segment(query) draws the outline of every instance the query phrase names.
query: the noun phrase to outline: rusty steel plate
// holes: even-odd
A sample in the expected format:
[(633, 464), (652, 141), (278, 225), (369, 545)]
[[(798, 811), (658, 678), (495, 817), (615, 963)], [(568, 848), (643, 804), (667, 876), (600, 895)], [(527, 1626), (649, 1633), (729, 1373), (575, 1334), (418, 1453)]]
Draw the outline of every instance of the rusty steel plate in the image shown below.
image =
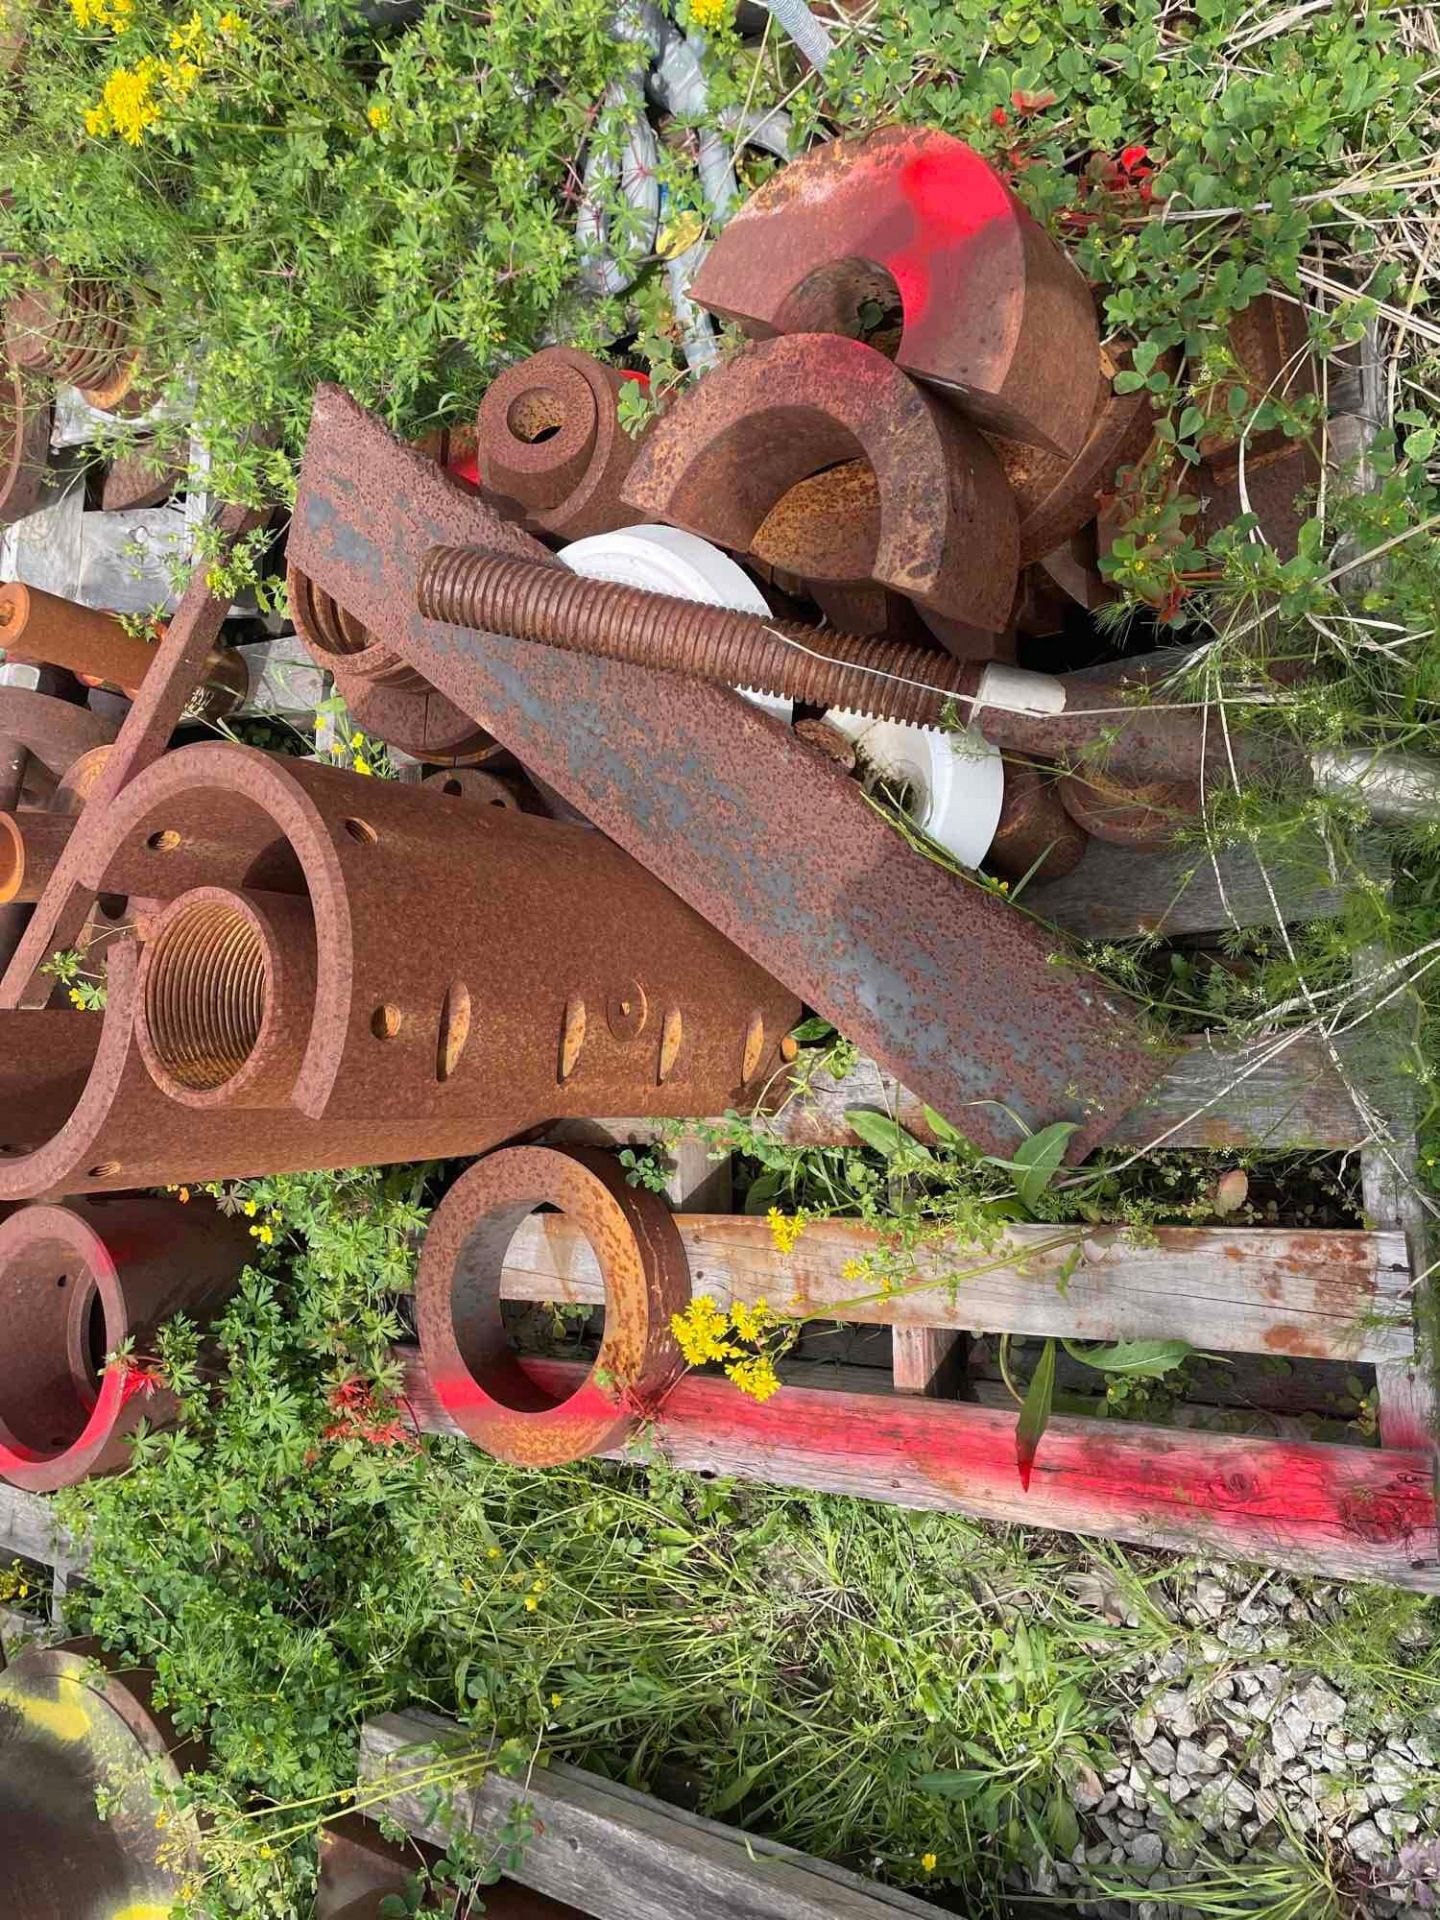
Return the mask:
[(94, 749), (108, 746), (115, 738), (115, 725), (86, 707), (31, 689), (0, 686), (0, 739), (19, 743), (58, 780), (63, 780), (82, 757)]
[[(875, 350), (837, 335), (815, 332), (756, 343), (716, 368), (678, 400), (653, 427), (628, 479), (625, 498), (642, 512), (805, 577), (879, 582), (951, 618), (996, 631), (1007, 623), (1018, 566), (1018, 531), (1013, 497), (998, 463), (983, 439), (941, 400), (928, 394)], [(861, 461), (875, 482), (876, 511), (866, 513), (864, 487), (822, 472)], [(847, 510), (843, 524), (831, 520), (837, 494)], [(787, 496), (804, 482), (811, 484), (787, 504)], [(755, 546), (763, 527), (766, 547)]]
[(1151, 1085), (1162, 1063), (1122, 1004), (1092, 976), (1052, 965), (1053, 941), (1010, 907), (925, 861), (880, 819), (845, 774), (729, 691), (646, 670), (428, 621), (414, 603), (421, 566), (435, 545), (481, 543), (547, 561), (550, 556), (390, 435), (337, 387), (318, 389), (290, 539), (297, 562), (558, 791), (779, 979), (988, 1150), (1013, 1148), (1018, 1134), (998, 1103), (1013, 1107), (1031, 1127), (1064, 1117), (1077, 1121), (1073, 1153), (1083, 1155)]
[[(1320, 391), (1317, 359), (1310, 346), (1305, 307), (1295, 301), (1264, 292), (1229, 321), (1228, 344), (1238, 369), (1232, 378), (1219, 382), (1210, 403), (1211, 418), (1219, 422), (1199, 438), (1199, 452), (1220, 482), (1234, 481), (1240, 452), (1235, 430), (1244, 428), (1248, 414), (1268, 398), (1293, 404)], [(1294, 447), (1281, 428), (1248, 434), (1245, 447), (1247, 467), (1265, 457)], [(1247, 412), (1236, 422), (1228, 411), (1230, 389), (1237, 385), (1247, 390)]]
[(173, 1421), (177, 1404), (166, 1390), (128, 1392), (122, 1369), (104, 1367), (105, 1356), (132, 1342), (137, 1363), (145, 1362), (161, 1324), (181, 1311), (201, 1325), (212, 1319), (232, 1292), (252, 1250), (245, 1222), (224, 1217), (206, 1200), (187, 1207), (174, 1200), (128, 1194), (99, 1204), (20, 1207), (0, 1228), (0, 1479), (35, 1492), (50, 1492), (129, 1465), (129, 1437), (143, 1419), (151, 1428)]
[(590, 355), (565, 347), (548, 347), (505, 371), (486, 389), (477, 415), (477, 465), (482, 485), (522, 506), (531, 529), (570, 541), (633, 524), (637, 516), (622, 500), (622, 488), (642, 441), (620, 426), (617, 402), (625, 380), (618, 371)]
[[(421, 1254), (415, 1295), (420, 1343), (434, 1388), (450, 1415), (471, 1439), (504, 1461), (531, 1467), (558, 1465), (620, 1445), (655, 1409), (685, 1368), (669, 1322), (690, 1303), (688, 1259), (670, 1211), (661, 1197), (629, 1185), (617, 1160), (597, 1150), (518, 1146), (492, 1155), (467, 1170), (433, 1216)], [(525, 1217), (546, 1204), (575, 1222), (595, 1254), (605, 1288), (605, 1325), (601, 1347), (592, 1369), (573, 1393), (557, 1401), (536, 1385), (509, 1341), (501, 1313), (501, 1277), (510, 1242)]]
[[(194, 1812), (178, 1808), (171, 1797), (186, 1771), (204, 1764), (203, 1750), (182, 1740), (172, 1721), (154, 1704), (151, 1674), (131, 1668), (90, 1640), (71, 1640), (55, 1648), (28, 1647), (0, 1673), (0, 1843), (7, 1920), (153, 1920), (172, 1911), (187, 1877), (200, 1871), (199, 1833)], [(164, 1807), (168, 1823), (163, 1831), (157, 1823)]]
[(970, 418), (987, 431), (1074, 456), (1091, 429), (1098, 381), (1098, 334), (1091, 290), (1068, 256), (1028, 214), (988, 162), (961, 141), (937, 130), (895, 127), (861, 138), (819, 144), (774, 174), (735, 215), (713, 244), (690, 288), (694, 300), (758, 337), (796, 333), (859, 334), (861, 305), (902, 305), (903, 329), (895, 360), (901, 369), (945, 391)]

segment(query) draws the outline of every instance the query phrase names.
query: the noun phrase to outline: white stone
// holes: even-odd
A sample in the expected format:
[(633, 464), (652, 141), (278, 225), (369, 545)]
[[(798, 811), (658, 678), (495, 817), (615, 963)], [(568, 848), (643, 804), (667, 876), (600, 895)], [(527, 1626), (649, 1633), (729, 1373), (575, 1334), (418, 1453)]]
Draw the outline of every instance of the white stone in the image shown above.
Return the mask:
[(1176, 1754), (1176, 1771), (1181, 1775), (1189, 1776), (1206, 1775), (1216, 1772), (1217, 1762), (1207, 1751), (1192, 1740), (1182, 1739), (1179, 1743)]
[(1169, 1689), (1159, 1697), (1155, 1704), (1155, 1712), (1161, 1723), (1178, 1738), (1187, 1738), (1197, 1733), (1199, 1723), (1187, 1694), (1181, 1689)]
[(1322, 1728), (1338, 1725), (1343, 1719), (1346, 1711), (1346, 1701), (1324, 1681), (1317, 1677), (1311, 1680), (1302, 1691), (1295, 1696), (1293, 1705), (1301, 1710), (1313, 1725)]
[(1374, 1823), (1381, 1832), (1389, 1836), (1407, 1836), (1416, 1832), (1419, 1826), (1419, 1818), (1416, 1814), (1391, 1808), (1381, 1808), (1374, 1814)]
[(1129, 1857), (1137, 1867), (1153, 1869), (1161, 1865), (1164, 1844), (1160, 1835), (1151, 1829), (1136, 1835), (1129, 1845)]
[(1345, 1846), (1358, 1859), (1367, 1865), (1376, 1866), (1392, 1858), (1394, 1850), (1374, 1822), (1365, 1821), (1350, 1830), (1346, 1837)]
[(1158, 1729), (1158, 1724), (1155, 1714), (1147, 1709), (1136, 1715), (1132, 1728), (1132, 1737), (1136, 1747), (1143, 1750), (1155, 1740)]
[(1141, 1748), (1141, 1757), (1154, 1774), (1167, 1777), (1176, 1770), (1176, 1748), (1168, 1738), (1161, 1737)]

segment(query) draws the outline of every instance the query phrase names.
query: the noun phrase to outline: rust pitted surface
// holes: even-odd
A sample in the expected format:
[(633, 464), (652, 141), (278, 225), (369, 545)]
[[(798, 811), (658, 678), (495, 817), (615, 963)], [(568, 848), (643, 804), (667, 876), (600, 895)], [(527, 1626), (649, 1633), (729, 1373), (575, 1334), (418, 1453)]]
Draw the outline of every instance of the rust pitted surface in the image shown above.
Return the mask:
[(543, 551), (391, 436), (336, 387), (318, 389), (291, 538), (297, 563), (493, 732), (517, 757), (745, 950), (935, 1107), (988, 1147), (1014, 1147), (1016, 1131), (993, 1101), (1009, 1104), (1032, 1126), (1064, 1117), (1078, 1122), (1072, 1150), (1081, 1156), (1153, 1082), (1161, 1065), (1130, 1017), (1094, 977), (1050, 963), (1055, 943), (1003, 902), (958, 881), (911, 850), (877, 815), (843, 773), (730, 692), (670, 675), (430, 622), (413, 599), (422, 562), (433, 546), (479, 544), (544, 557)]
[[(447, 1411), (470, 1438), (500, 1458), (524, 1466), (556, 1465), (619, 1445), (655, 1409), (684, 1369), (669, 1321), (690, 1303), (690, 1275), (684, 1248), (667, 1206), (659, 1196), (629, 1186), (616, 1159), (595, 1150), (524, 1147), (502, 1150), (473, 1166), (452, 1189), (430, 1222), (415, 1288), (420, 1341), (432, 1382)], [(573, 1391), (559, 1399), (540, 1388), (510, 1344), (501, 1315), (501, 1276), (509, 1244), (521, 1222), (541, 1205), (550, 1205), (577, 1224), (596, 1256), (605, 1290), (605, 1332), (594, 1366)]]
[(12, 812), (0, 812), (0, 906), (12, 902), (32, 903), (39, 898), (69, 839), (75, 821), (64, 813), (41, 808), (27, 808)]
[(168, 456), (156, 456), (153, 441), (146, 441), (130, 453), (121, 455), (111, 461), (102, 486), (101, 509), (106, 512), (126, 511), (159, 506), (184, 487), (188, 472), (184, 462)]
[(624, 383), (622, 374), (592, 356), (567, 347), (549, 347), (510, 368), (493, 381), (481, 401), (477, 419), (477, 463), (481, 482), (495, 493), (520, 504), (531, 529), (571, 540), (633, 524), (638, 516), (621, 498), (626, 477), (642, 442), (621, 427), (617, 402)]
[(63, 780), (82, 757), (96, 749), (107, 747), (115, 739), (115, 725), (87, 708), (32, 689), (0, 686), (0, 739), (18, 742), (58, 779)]
[[(78, 887), (77, 878), (85, 850), (105, 834), (107, 813), (126, 784), (164, 750), (210, 664), (211, 654), (230, 604), (228, 597), (213, 592), (208, 583), (211, 568), (226, 561), (236, 542), (266, 517), (241, 507), (226, 507), (217, 520), (215, 553), (196, 567), (117, 737), (108, 729), (84, 742), (86, 748), (114, 737), (114, 745), (84, 806), (80, 828), (67, 848), (0, 981), (0, 1009), (45, 1005), (52, 982), (37, 971), (54, 951), (74, 945), (94, 899)], [(0, 737), (13, 731), (4, 720), (5, 701), (0, 696)]]
[[(22, 1206), (0, 1227), (0, 1478), (31, 1491), (46, 1492), (125, 1467), (130, 1457), (128, 1439), (143, 1418), (151, 1427), (170, 1423), (177, 1407), (167, 1390), (127, 1394), (122, 1368), (103, 1369), (104, 1356), (131, 1342), (138, 1363), (153, 1352), (155, 1335), (164, 1321), (181, 1311), (203, 1326), (228, 1299), (252, 1249), (244, 1223), (224, 1217), (204, 1198), (185, 1208), (171, 1199), (129, 1194), (97, 1206), (76, 1200), (65, 1206)], [(92, 1335), (96, 1315), (104, 1325), (100, 1343)]]
[(115, 290), (99, 282), (65, 278), (57, 271), (12, 299), (4, 323), (6, 347), (12, 363), (24, 371), (76, 387), (89, 404), (111, 410), (131, 391), (138, 360), (131, 343), (126, 300)]
[(1072, 775), (1059, 781), (1059, 797), (1067, 812), (1090, 836), (1109, 843), (1147, 849), (1168, 847), (1185, 827), (1193, 827), (1203, 814), (1200, 788), (1181, 782), (1119, 783), (1100, 774), (1086, 780)]
[(15, 581), (0, 589), (0, 647), (15, 658), (57, 666), (127, 691), (138, 689), (157, 653), (154, 645), (131, 634), (116, 616)]
[(0, 526), (9, 526), (39, 508), (50, 466), (51, 402), (19, 368), (7, 364), (0, 373)]
[[(199, 1869), (199, 1847), (194, 1815), (161, 1798), (160, 1788), (176, 1789), (185, 1771), (203, 1764), (203, 1752), (185, 1741), (152, 1699), (152, 1675), (126, 1666), (92, 1640), (73, 1640), (54, 1648), (28, 1647), (0, 1673), (0, 1859), (4, 1860), (6, 1911), (11, 1920), (89, 1920), (141, 1920), (171, 1911), (185, 1878)], [(156, 1826), (163, 1805), (169, 1810), (166, 1829)]]
[[(950, 617), (996, 631), (1005, 625), (1013, 597), (1018, 563), (1017, 517), (1009, 485), (988, 444), (944, 400), (928, 393), (874, 349), (836, 334), (816, 332), (754, 343), (707, 374), (656, 421), (630, 474), (625, 496), (637, 509), (738, 551), (756, 550), (763, 560), (803, 576), (825, 577), (828, 565), (844, 580), (874, 579)], [(862, 481), (816, 474), (859, 461), (871, 469), (876, 505), (867, 510)], [(824, 522), (835, 504), (852, 516), (827, 537)], [(804, 481), (810, 490), (788, 505), (785, 497)]]
[(1033, 884), (1058, 879), (1075, 870), (1086, 852), (1087, 836), (1061, 803), (1060, 780), (1055, 770), (1012, 755), (1004, 763), (1004, 795), (1000, 818), (985, 860), (1008, 880), (1019, 881), (1028, 877)]
[(757, 336), (824, 331), (857, 336), (861, 302), (900, 300), (904, 325), (895, 360), (903, 370), (942, 389), (977, 423), (993, 432), (1070, 455), (1079, 451), (1091, 426), (1097, 382), (1098, 336), (1090, 288), (1061, 248), (1031, 219), (994, 169), (967, 145), (937, 130), (895, 127), (868, 136), (819, 144), (772, 176), (740, 209), (713, 244), (690, 288), (696, 301)]

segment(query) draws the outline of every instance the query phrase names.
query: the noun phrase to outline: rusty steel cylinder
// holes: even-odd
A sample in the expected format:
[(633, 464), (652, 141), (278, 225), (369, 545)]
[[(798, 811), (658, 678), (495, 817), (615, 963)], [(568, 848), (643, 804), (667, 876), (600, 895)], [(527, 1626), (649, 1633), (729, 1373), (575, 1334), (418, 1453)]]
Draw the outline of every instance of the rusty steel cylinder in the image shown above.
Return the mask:
[(15, 658), (48, 663), (131, 692), (139, 687), (154, 656), (154, 647), (129, 633), (118, 617), (17, 582), (0, 589), (0, 648)]
[(180, 1311), (204, 1324), (223, 1306), (243, 1269), (251, 1244), (243, 1222), (225, 1218), (206, 1201), (183, 1206), (178, 1201), (134, 1194), (60, 1206), (21, 1207), (0, 1225), (0, 1479), (31, 1491), (48, 1492), (123, 1467), (129, 1460), (128, 1437), (142, 1418), (152, 1427), (173, 1417), (176, 1403), (163, 1388), (135, 1392), (122, 1367), (106, 1367), (106, 1357), (131, 1340), (135, 1360), (142, 1361), (162, 1323)]
[(75, 827), (73, 815), (40, 808), (27, 808), (14, 812), (0, 812), (0, 906), (14, 902), (33, 903), (39, 899)]

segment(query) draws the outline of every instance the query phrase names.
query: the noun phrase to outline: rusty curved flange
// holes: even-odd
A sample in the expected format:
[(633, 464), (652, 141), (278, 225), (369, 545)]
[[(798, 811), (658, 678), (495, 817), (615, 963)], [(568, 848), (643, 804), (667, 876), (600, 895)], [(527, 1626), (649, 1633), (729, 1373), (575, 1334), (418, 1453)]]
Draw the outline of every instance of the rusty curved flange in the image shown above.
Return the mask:
[[(416, 597), (422, 567), (436, 546), (514, 547), (515, 529), (392, 436), (337, 387), (317, 390), (290, 539), (297, 562), (493, 731), (516, 756), (750, 954), (989, 1152), (1012, 1149), (1017, 1135), (1006, 1107), (1036, 1128), (1061, 1117), (1077, 1120), (1071, 1154), (1085, 1154), (1154, 1081), (1163, 1059), (1098, 979), (1051, 965), (1054, 941), (1001, 901), (946, 874), (895, 836), (842, 771), (730, 691), (667, 673), (448, 626), (421, 614)], [(551, 557), (525, 536), (519, 555), (544, 565)]]
[(129, 1393), (121, 1370), (104, 1368), (105, 1357), (129, 1341), (140, 1358), (150, 1351), (159, 1326), (180, 1311), (203, 1326), (231, 1294), (252, 1249), (245, 1223), (224, 1217), (205, 1200), (186, 1207), (173, 1200), (130, 1194), (97, 1203), (20, 1207), (0, 1228), (0, 1479), (32, 1491), (47, 1493), (126, 1466), (130, 1457), (128, 1439), (142, 1419), (151, 1427), (170, 1423), (177, 1407), (167, 1391)]
[(1128, 354), (1113, 355), (1102, 348), (1099, 358), (1101, 374), (1096, 408), (1084, 444), (1072, 458), (997, 435), (991, 442), (1016, 498), (1019, 517), (1020, 565), (1030, 565), (1062, 546), (1097, 515), (1103, 495), (1113, 490), (1116, 472), (1142, 458), (1154, 431), (1154, 410), (1147, 390), (1117, 395), (1112, 384), (1115, 373), (1128, 363)]
[(0, 372), (0, 526), (8, 526), (36, 511), (41, 502), (50, 469), (51, 399), (36, 392), (20, 370), (8, 364)]
[[(143, 959), (128, 941), (111, 944), (104, 1019), (19, 1013), (0, 1021), (0, 1053), (13, 1063), (15, 1151), (0, 1160), (0, 1200), (305, 1168), (471, 1155), (553, 1115), (621, 1111), (685, 1116), (754, 1100), (776, 1067), (799, 1003), (626, 855), (597, 835), (515, 811), (461, 806), (434, 792), (218, 743), (172, 751), (134, 782), (95, 825), (82, 821), (78, 879), (91, 890), (156, 903), (142, 917)], [(63, 1059), (71, 1103), (57, 1113)]]
[(0, 813), (0, 906), (16, 902), (31, 904), (39, 899), (74, 829), (74, 816), (40, 807)]
[(163, 1833), (157, 1825), (161, 1787), (177, 1789), (185, 1773), (204, 1764), (203, 1748), (182, 1739), (172, 1721), (154, 1703), (151, 1674), (123, 1665), (93, 1640), (72, 1640), (53, 1648), (28, 1647), (0, 1673), (0, 1857), (5, 1863), (5, 1911), (12, 1920), (58, 1920), (58, 1916), (154, 1916), (172, 1911), (185, 1878), (200, 1867), (199, 1837), (194, 1815), (168, 1806), (169, 1822)]
[(63, 780), (83, 755), (96, 748), (108, 746), (115, 738), (115, 725), (89, 709), (27, 688), (0, 687), (0, 738), (17, 741), (59, 780)]
[(1199, 786), (1182, 782), (1123, 783), (1106, 778), (1103, 774), (1092, 774), (1085, 778), (1072, 775), (1060, 779), (1058, 791), (1063, 807), (1087, 834), (1104, 842), (1141, 849), (1159, 849), (1171, 845), (1180, 829), (1202, 817), (1202, 798)]
[(1061, 804), (1057, 771), (1018, 756), (1006, 755), (1004, 765), (1004, 795), (1000, 817), (985, 861), (1008, 880), (1030, 879), (1036, 884), (1061, 878), (1074, 871), (1083, 858), (1088, 844), (1087, 835)]
[[(947, 616), (984, 629), (1003, 629), (1012, 603), (1018, 562), (1017, 519), (1011, 491), (991, 450), (944, 402), (926, 393), (875, 350), (834, 334), (816, 333), (755, 343), (707, 375), (656, 422), (631, 472), (625, 495), (636, 508), (740, 551), (750, 550), (764, 529), (764, 561), (808, 578), (872, 579)], [(861, 537), (827, 538), (831, 479), (820, 470), (860, 460), (874, 474), (879, 512)], [(800, 511), (789, 526), (781, 509), (792, 490), (807, 480), (821, 497), (817, 512)]]
[[(668, 1208), (658, 1196), (629, 1186), (616, 1159), (595, 1150), (517, 1147), (492, 1155), (467, 1171), (435, 1212), (423, 1246), (415, 1291), (420, 1342), (435, 1389), (449, 1414), (471, 1439), (504, 1461), (534, 1467), (557, 1465), (620, 1445), (654, 1409), (685, 1368), (669, 1322), (690, 1303), (690, 1274), (683, 1244)], [(605, 1288), (605, 1334), (593, 1368), (574, 1392), (557, 1402), (536, 1385), (509, 1343), (501, 1312), (501, 1278), (506, 1252), (520, 1223), (539, 1206), (550, 1205), (577, 1223), (597, 1258)]]
[(622, 487), (642, 442), (620, 426), (617, 402), (625, 380), (618, 371), (587, 354), (565, 347), (548, 347), (507, 370), (490, 384), (479, 405), (477, 458), (480, 480), (487, 489), (522, 506), (530, 529), (571, 540), (631, 525), (637, 516), (622, 500)]
[(1093, 300), (1086, 282), (1061, 248), (1031, 218), (992, 167), (963, 142), (936, 130), (895, 127), (868, 136), (818, 145), (773, 175), (734, 216), (710, 250), (690, 289), (694, 300), (760, 338), (779, 333), (860, 332), (859, 307), (870, 300), (888, 307), (898, 292), (905, 322), (895, 361), (904, 371), (945, 390), (965, 413), (985, 430), (1073, 456), (1083, 444), (1094, 416), (1099, 344)]

